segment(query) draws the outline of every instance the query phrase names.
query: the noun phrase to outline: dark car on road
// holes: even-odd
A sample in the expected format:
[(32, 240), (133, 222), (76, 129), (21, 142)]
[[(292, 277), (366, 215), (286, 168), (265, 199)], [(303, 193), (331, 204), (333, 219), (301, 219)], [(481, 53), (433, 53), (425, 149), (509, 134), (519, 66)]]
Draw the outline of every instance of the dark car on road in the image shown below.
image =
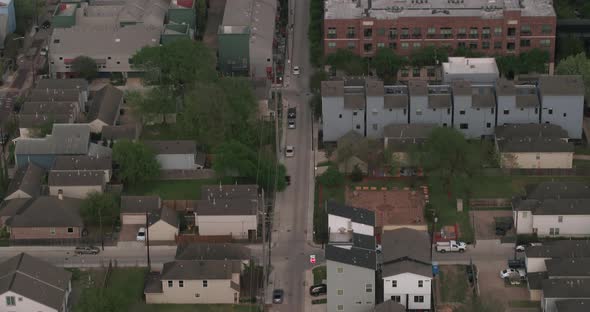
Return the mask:
[(279, 304), (283, 303), (283, 301), (284, 291), (281, 289), (275, 289), (273, 292), (273, 303), (275, 304)]
[(288, 108), (288, 112), (287, 115), (289, 119), (293, 119), (296, 118), (296, 108), (292, 107), (290, 108)]
[(310, 295), (312, 296), (316, 296), (325, 295), (327, 291), (327, 285), (325, 284), (317, 284), (319, 285), (314, 285), (310, 287)]
[(79, 255), (86, 254), (96, 255), (97, 254), (101, 251), (100, 250), (98, 247), (92, 246), (79, 246), (75, 248), (75, 253)]

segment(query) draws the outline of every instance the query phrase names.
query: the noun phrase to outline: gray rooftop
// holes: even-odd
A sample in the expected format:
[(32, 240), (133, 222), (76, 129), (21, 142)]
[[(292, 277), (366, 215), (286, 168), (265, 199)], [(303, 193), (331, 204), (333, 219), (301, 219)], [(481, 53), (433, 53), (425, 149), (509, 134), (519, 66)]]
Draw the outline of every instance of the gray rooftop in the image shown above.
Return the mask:
[(425, 276), (432, 276), (430, 246), (430, 239), (427, 232), (408, 228), (402, 228), (390, 231), (384, 231), (382, 235), (382, 241), (383, 277), (391, 276), (407, 272), (409, 272)]
[[(32, 89), (27, 99), (28, 101), (33, 102), (39, 101), (44, 102), (50, 101), (57, 102), (61, 101), (68, 102), (75, 102), (79, 101), (80, 97), (80, 90), (74, 89)], [(56, 28), (57, 30), (62, 28)]]
[(100, 170), (98, 171), (69, 171), (65, 172), (61, 171), (50, 171), (48, 177), (48, 185), (51, 186), (100, 186), (104, 185), (104, 171)]
[(544, 242), (542, 246), (533, 246), (526, 248), (525, 253), (527, 257), (532, 258), (590, 258), (590, 241), (582, 240), (560, 240), (554, 241)]
[(365, 84), (365, 91), (367, 96), (383, 96), (385, 93), (383, 81), (374, 79), (366, 79)]
[(573, 300), (569, 299), (571, 300), (557, 300), (556, 303), (557, 312), (583, 312), (590, 311), (590, 299), (583, 299)]
[(560, 138), (532, 137), (521, 137), (519, 138), (514, 138), (503, 140), (499, 140), (498, 144), (500, 152), (519, 153), (540, 153), (544, 152), (553, 153), (561, 153), (574, 152), (574, 147), (573, 143), (567, 142)]
[(339, 97), (344, 95), (344, 81), (340, 80), (336, 80), (334, 81), (322, 81), (321, 84), (321, 93), (322, 97)]
[(557, 277), (590, 277), (590, 258), (559, 258), (555, 259), (549, 259), (545, 260), (545, 264), (547, 269), (548, 275), (550, 278)]
[(220, 199), (258, 199), (258, 186), (250, 184), (232, 184), (224, 185), (220, 184), (218, 185), (205, 185), (201, 187), (201, 199), (205, 199), (212, 200), (213, 198)]
[(4, 293), (11, 291), (19, 295), (35, 301), (57, 311), (61, 311), (65, 298), (68, 293), (70, 280), (72, 273), (24, 253), (21, 253), (1, 263), (0, 264), (0, 292)]
[(177, 249), (176, 258), (178, 260), (249, 260), (251, 257), (250, 249), (242, 245), (237, 244), (207, 243), (191, 243), (187, 245), (179, 245)]
[(179, 225), (178, 215), (176, 211), (174, 209), (167, 207), (163, 207), (159, 210), (156, 210), (151, 212), (148, 216), (148, 223), (150, 226), (155, 223), (161, 220), (165, 222), (174, 227), (178, 227)]
[(428, 104), (429, 108), (435, 108), (433, 109), (442, 108), (450, 108), (452, 103), (450, 94), (432, 94), (428, 95)]
[(543, 296), (545, 298), (590, 298), (590, 279), (547, 279), (542, 282)]
[(104, 158), (98, 157), (100, 158), (85, 155), (83, 156), (57, 156), (51, 170), (60, 171), (67, 171), (90, 170), (112, 170), (112, 158), (108, 157)]
[(119, 112), (120, 106), (123, 101), (123, 92), (110, 84), (105, 86), (95, 93), (91, 103), (89, 115), (91, 121), (92, 120), (97, 119), (109, 125), (115, 125), (116, 120)]
[(48, 124), (61, 123), (69, 123), (73, 121), (73, 116), (70, 114), (52, 114), (48, 115), (42, 114), (19, 114), (18, 118), (19, 124), (19, 128), (40, 128)]
[(376, 270), (376, 255), (375, 250), (364, 249), (355, 247), (347, 248), (338, 247), (330, 244), (328, 244), (325, 249), (325, 256), (327, 260), (343, 263), (355, 266), (361, 267), (372, 270)]
[(36, 197), (40, 195), (41, 187), (42, 182), (44, 174), (46, 173), (44, 169), (38, 166), (33, 163), (29, 163), (29, 164), (18, 169), (15, 174), (8, 187), (6, 194), (9, 195), (13, 193), (18, 190), (20, 190), (25, 193), (32, 197)]
[(258, 200), (244, 199), (239, 198), (237, 199), (224, 199), (202, 200), (196, 201), (195, 211), (197, 215), (206, 216), (226, 215), (241, 216), (248, 216), (257, 215), (258, 211)]
[(468, 96), (472, 95), (471, 86), (471, 82), (464, 80), (456, 80), (451, 83), (452, 91), (454, 96)]
[(422, 80), (412, 80), (408, 81), (408, 86), (409, 94), (412, 96), (427, 96), (428, 94), (428, 85), (426, 81)]
[(496, 104), (496, 101), (493, 89), (491, 86), (472, 86), (472, 106), (478, 108), (495, 108)]
[(37, 114), (46, 116), (57, 115), (73, 115), (78, 106), (77, 101), (61, 101), (57, 102), (53, 101), (37, 101), (35, 102), (25, 102), (22, 107), (19, 113), (21, 115), (35, 115)]
[(153, 150), (155, 154), (194, 154), (197, 152), (196, 143), (190, 140), (164, 140), (160, 141), (154, 140), (150, 140), (146, 141), (142, 141), (144, 144)]
[(149, 213), (160, 210), (160, 196), (121, 196), (121, 213), (145, 213), (147, 209)]
[(224, 280), (231, 279), (233, 273), (240, 273), (241, 267), (241, 261), (223, 260), (211, 260), (205, 261), (183, 260), (177, 260), (175, 261), (165, 263), (162, 270), (161, 279), (166, 280), (211, 280), (215, 279)]
[(132, 125), (117, 125), (113, 126), (109, 125), (102, 128), (101, 138), (108, 140), (118, 140), (122, 139), (133, 140), (137, 139), (138, 135), (137, 134), (137, 130), (136, 126)]
[(349, 219), (353, 222), (373, 226), (375, 226), (375, 212), (367, 209), (353, 207), (332, 201), (327, 201), (327, 213), (333, 215), (343, 217)]
[(63, 90), (68, 89), (77, 89), (83, 91), (88, 91), (89, 86), (87, 80), (80, 78), (74, 78), (70, 79), (41, 79), (37, 84), (36, 89), (61, 89)]
[(590, 199), (546, 199), (538, 204), (537, 206), (532, 208), (532, 213), (536, 215), (585, 215), (590, 214)]
[(344, 109), (360, 110), (365, 108), (365, 95), (361, 93), (355, 93), (351, 94), (345, 93), (344, 96)]
[(549, 181), (545, 182), (542, 182), (538, 184), (530, 184), (525, 187), (526, 193), (526, 197), (529, 199), (543, 200), (548, 199), (567, 199), (590, 198), (590, 186), (584, 183), (578, 182), (556, 182)]
[(88, 153), (90, 133), (90, 127), (86, 124), (54, 124), (52, 134), (42, 138), (24, 138), (17, 140), (16, 144), (15, 153), (19, 155), (84, 155)]
[(568, 138), (567, 131), (561, 127), (557, 125), (551, 124), (506, 124), (501, 126), (497, 126), (495, 129), (495, 134), (497, 138), (541, 137)]
[(544, 75), (539, 78), (539, 88), (541, 96), (562, 95), (573, 96), (571, 95), (583, 96), (585, 93), (585, 88), (584, 83), (581, 76), (577, 75), (564, 75), (548, 76)]
[(83, 222), (79, 213), (80, 207), (82, 203), (81, 199), (70, 198), (64, 197), (63, 199), (53, 196), (43, 196), (35, 198), (26, 209), (9, 220), (10, 227), (83, 227)]

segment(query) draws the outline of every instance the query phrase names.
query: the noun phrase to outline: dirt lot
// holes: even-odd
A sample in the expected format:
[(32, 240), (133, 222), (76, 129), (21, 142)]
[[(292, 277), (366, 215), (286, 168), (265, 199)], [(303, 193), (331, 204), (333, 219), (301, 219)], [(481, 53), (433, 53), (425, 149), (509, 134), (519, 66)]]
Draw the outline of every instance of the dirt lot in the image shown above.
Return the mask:
[(364, 187), (361, 189), (347, 189), (346, 194), (346, 203), (354, 207), (360, 207), (369, 209), (376, 212), (376, 221), (378, 228), (387, 225), (425, 225), (424, 214), (424, 208), (425, 202), (424, 195), (421, 190), (400, 189), (394, 188), (390, 189), (386, 188), (368, 187)]
[[(512, 212), (508, 210), (479, 210), (477, 211), (471, 211), (470, 216), (473, 223), (473, 227), (475, 232), (475, 238), (481, 240), (496, 239), (500, 239), (501, 237), (495, 235), (495, 226), (494, 217), (508, 217), (512, 216)], [(510, 234), (515, 230), (511, 229), (507, 234)]]
[(504, 280), (500, 278), (499, 274), (501, 270), (505, 269), (507, 265), (506, 261), (485, 261), (487, 262), (477, 264), (479, 281), (480, 295), (484, 297), (492, 298), (502, 303), (506, 307), (508, 307), (508, 302), (512, 301), (525, 300), (529, 300), (529, 295), (526, 283), (516, 286), (506, 286)]

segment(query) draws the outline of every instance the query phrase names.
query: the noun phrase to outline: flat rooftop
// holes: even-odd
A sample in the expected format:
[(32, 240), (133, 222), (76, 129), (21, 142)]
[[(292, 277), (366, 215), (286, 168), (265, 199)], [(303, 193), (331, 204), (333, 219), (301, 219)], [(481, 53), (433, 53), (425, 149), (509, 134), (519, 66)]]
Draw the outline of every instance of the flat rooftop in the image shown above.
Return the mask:
[(488, 19), (499, 19), (504, 17), (504, 11), (521, 11), (522, 16), (556, 16), (551, 0), (429, 0), (325, 0), (325, 19), (354, 19), (361, 18), (390, 19), (418, 17), (476, 17)]
[(476, 58), (454, 57), (449, 57), (447, 62), (443, 62), (443, 69), (445, 74), (475, 74), (488, 73), (499, 74), (499, 71), (496, 62), (494, 58)]

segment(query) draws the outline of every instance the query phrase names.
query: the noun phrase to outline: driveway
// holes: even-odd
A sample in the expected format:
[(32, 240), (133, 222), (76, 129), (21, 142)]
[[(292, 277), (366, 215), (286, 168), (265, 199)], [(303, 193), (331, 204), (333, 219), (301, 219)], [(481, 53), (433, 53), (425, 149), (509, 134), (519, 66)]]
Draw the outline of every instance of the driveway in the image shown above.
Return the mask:
[(529, 300), (529, 293), (525, 283), (513, 286), (505, 286), (505, 281), (499, 277), (499, 272), (507, 267), (507, 263), (505, 259), (502, 261), (479, 261), (476, 263), (478, 270), (478, 283), (481, 296), (485, 298), (492, 298), (501, 303), (507, 308), (510, 301), (524, 301)]
[(122, 242), (131, 242), (129, 241), (135, 242), (136, 240), (138, 231), (142, 226), (145, 227), (145, 225), (133, 224), (126, 224), (122, 225), (121, 230), (119, 234), (119, 241)]
[[(470, 211), (470, 216), (473, 223), (475, 234), (476, 240), (481, 240), (498, 239), (501, 237), (495, 235), (495, 223), (494, 218), (499, 217), (512, 217), (512, 211), (506, 210), (478, 210), (476, 211)], [(510, 230), (508, 233), (512, 232), (514, 230)]]

